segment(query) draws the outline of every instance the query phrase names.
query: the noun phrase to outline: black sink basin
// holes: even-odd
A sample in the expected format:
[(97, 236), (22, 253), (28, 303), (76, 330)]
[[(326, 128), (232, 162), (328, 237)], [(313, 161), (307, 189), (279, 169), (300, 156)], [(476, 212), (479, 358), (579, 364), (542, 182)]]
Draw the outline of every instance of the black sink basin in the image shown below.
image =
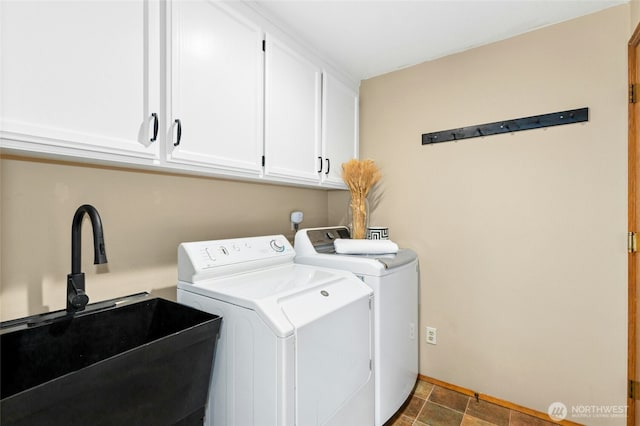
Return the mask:
[(113, 304), (90, 313), (91, 305), (87, 305), (87, 312), (50, 319), (43, 316), (40, 323), (32, 317), (21, 326), (2, 330), (0, 345), (1, 356), (0, 421), (1, 425), (48, 425), (202, 425), (221, 318), (180, 304), (157, 298), (145, 298), (135, 303)]

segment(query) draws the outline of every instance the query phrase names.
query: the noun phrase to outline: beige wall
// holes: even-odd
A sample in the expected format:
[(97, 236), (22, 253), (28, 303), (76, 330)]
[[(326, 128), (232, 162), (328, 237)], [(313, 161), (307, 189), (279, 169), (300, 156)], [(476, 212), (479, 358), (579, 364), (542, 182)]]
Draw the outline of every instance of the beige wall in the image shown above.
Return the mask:
[(1, 192), (1, 283), (0, 314), (2, 320), (65, 308), (66, 276), (70, 271), (70, 233), (72, 217), (77, 207), (85, 203), (94, 205), (101, 214), (109, 264), (94, 267), (90, 221), (86, 218), (83, 224), (82, 269), (86, 274), (86, 288), (92, 302), (144, 291), (154, 290), (164, 297), (175, 298), (177, 245), (184, 241), (201, 240), (272, 234), (283, 234), (292, 238), (289, 217), (292, 210), (301, 209), (305, 213), (304, 226), (324, 226), (327, 220), (327, 200), (326, 191), (104, 168), (20, 159), (6, 158), (0, 160)]
[[(420, 373), (545, 412), (551, 402), (560, 401), (568, 406), (626, 404), (626, 211), (627, 165), (626, 47), (629, 36), (630, 9), (628, 4), (511, 39), (367, 80), (361, 83), (361, 157), (375, 159), (383, 173), (379, 204), (372, 215), (372, 223), (390, 226), (391, 239), (418, 252), (421, 264), (420, 333), (427, 325), (437, 327), (438, 345), (420, 344)], [(589, 107), (590, 122), (421, 147), (422, 133), (582, 107)], [(329, 194), (329, 222), (341, 220), (345, 206), (344, 193)], [(624, 424), (624, 419), (574, 419), (587, 424)]]

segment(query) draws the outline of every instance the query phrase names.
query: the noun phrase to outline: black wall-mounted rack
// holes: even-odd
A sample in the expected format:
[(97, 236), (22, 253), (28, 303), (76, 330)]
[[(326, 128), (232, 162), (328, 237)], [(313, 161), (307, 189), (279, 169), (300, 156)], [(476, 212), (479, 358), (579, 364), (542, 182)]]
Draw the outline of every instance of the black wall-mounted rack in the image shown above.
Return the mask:
[(471, 138), (487, 136), (495, 134), (508, 133), (532, 129), (555, 126), (588, 121), (588, 107), (583, 108), (540, 115), (496, 122), (473, 126), (422, 134), (422, 145), (461, 140)]

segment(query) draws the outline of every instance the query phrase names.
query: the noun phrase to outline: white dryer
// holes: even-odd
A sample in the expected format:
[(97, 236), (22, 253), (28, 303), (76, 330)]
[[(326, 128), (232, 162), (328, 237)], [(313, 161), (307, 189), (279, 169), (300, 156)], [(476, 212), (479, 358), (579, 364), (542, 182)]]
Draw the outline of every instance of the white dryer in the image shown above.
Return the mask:
[(295, 250), (282, 235), (238, 239), (181, 243), (178, 249), (178, 302), (222, 316), (222, 322), (205, 421), (206, 425), (246, 426), (371, 425), (374, 421), (374, 382), (372, 368), (373, 335), (372, 290), (351, 274), (320, 267), (294, 264)]
[(350, 237), (348, 227), (332, 227), (303, 229), (296, 233), (294, 244), (296, 254), (295, 263), (325, 267), (352, 272), (370, 287), (374, 292), (374, 358), (375, 392), (375, 426), (382, 426), (401, 406), (411, 393), (418, 375), (418, 335), (419, 266), (416, 253), (408, 249), (400, 249), (397, 254), (381, 255), (352, 255), (336, 254), (334, 248), (334, 240), (338, 238), (346, 239)]

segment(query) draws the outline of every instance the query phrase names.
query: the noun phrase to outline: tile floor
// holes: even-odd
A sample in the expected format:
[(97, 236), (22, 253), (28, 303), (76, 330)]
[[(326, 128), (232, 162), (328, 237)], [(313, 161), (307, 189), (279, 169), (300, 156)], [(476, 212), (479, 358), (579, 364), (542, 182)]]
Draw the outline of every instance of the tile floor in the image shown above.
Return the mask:
[(411, 396), (394, 416), (384, 426), (388, 426), (523, 426), (551, 426), (557, 424), (481, 400), (477, 402), (475, 398), (424, 381), (418, 380)]

